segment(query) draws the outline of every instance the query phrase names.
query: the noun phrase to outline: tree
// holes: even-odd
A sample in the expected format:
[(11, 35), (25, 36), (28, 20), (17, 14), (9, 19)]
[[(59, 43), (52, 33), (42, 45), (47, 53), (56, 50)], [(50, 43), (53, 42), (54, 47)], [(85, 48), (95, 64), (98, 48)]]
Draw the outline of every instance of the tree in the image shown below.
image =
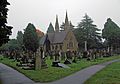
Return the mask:
[(50, 23), (48, 28), (47, 33), (54, 33), (54, 28), (52, 24), (53, 23)]
[[(85, 15), (80, 23), (78, 24), (77, 29), (74, 30), (75, 35), (79, 43), (79, 45), (84, 45), (84, 42), (87, 41), (88, 49), (93, 48), (98, 48), (99, 46), (98, 45), (101, 41), (101, 37), (100, 33), (97, 33), (101, 30), (99, 29), (98, 29), (96, 25), (93, 24), (93, 20), (86, 14)], [(83, 48), (85, 47), (83, 46), (82, 46)]]
[(10, 36), (12, 32), (11, 31), (12, 27), (10, 26), (8, 26), (6, 25), (7, 21), (7, 14), (8, 10), (7, 5), (9, 5), (11, 4), (6, 1), (8, 0), (0, 0), (0, 33), (1, 31), (0, 36), (0, 45), (1, 47), (3, 43), (4, 44), (9, 41), (9, 36)]
[(0, 47), (0, 51), (8, 51), (9, 49), (9, 44), (7, 43), (5, 44), (4, 44)]
[(113, 19), (108, 18), (106, 23), (104, 25), (104, 29), (102, 31), (102, 36), (105, 40), (106, 43), (107, 41), (107, 46), (115, 48), (120, 47), (120, 28), (116, 23), (111, 20)]
[(12, 40), (8, 41), (9, 42), (5, 44), (0, 47), (0, 50), (11, 51), (18, 50), (19, 49), (19, 45), (17, 44), (17, 40), (15, 39), (10, 39)]
[(65, 29), (64, 27), (65, 25), (64, 21), (60, 27), (63, 32)]
[(15, 50), (19, 50), (19, 46), (16, 39), (11, 39), (8, 43), (8, 47), (10, 51)]
[(30, 51), (36, 52), (39, 46), (39, 44), (38, 35), (37, 35), (35, 26), (32, 24), (30, 22), (24, 32), (23, 38), (23, 42), (26, 49)]
[(23, 44), (23, 35), (22, 31), (18, 31), (17, 36), (17, 42), (19, 46), (20, 50), (22, 49), (24, 45)]
[(84, 45), (85, 41), (84, 30), (81, 28), (77, 28), (73, 31), (76, 38), (78, 42), (78, 47), (79, 45), (80, 50), (84, 50)]

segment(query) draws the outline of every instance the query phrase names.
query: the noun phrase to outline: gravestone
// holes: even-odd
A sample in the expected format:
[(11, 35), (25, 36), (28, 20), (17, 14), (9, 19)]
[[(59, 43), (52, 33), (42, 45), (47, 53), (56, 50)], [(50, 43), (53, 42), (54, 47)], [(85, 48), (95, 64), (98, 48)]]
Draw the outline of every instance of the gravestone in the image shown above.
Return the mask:
[(71, 64), (72, 62), (70, 60), (66, 59), (64, 63), (65, 64)]
[(60, 63), (58, 63), (58, 66), (64, 68), (70, 68), (70, 67), (64, 64)]
[(83, 53), (83, 58), (87, 58), (88, 53), (89, 52), (85, 51)]
[(45, 58), (42, 58), (41, 62), (42, 60), (41, 65), (41, 67), (42, 69), (47, 68), (47, 65), (45, 61)]
[(55, 51), (55, 57), (53, 63), (52, 61), (52, 66), (56, 67), (60, 67), (58, 65), (59, 62), (60, 64), (59, 57), (59, 52), (57, 51)]
[(72, 62), (75, 63), (77, 63), (77, 51), (74, 51), (73, 53), (74, 57), (73, 55), (74, 58)]
[(72, 53), (69, 49), (66, 53), (66, 55), (67, 59), (72, 60)]
[(65, 60), (65, 56), (66, 58), (65, 53), (65, 52), (61, 52), (61, 60)]
[(35, 58), (36, 56), (35, 60), (35, 70), (40, 70), (42, 65), (41, 55), (41, 51), (40, 53), (39, 48), (36, 53), (36, 54)]
[[(41, 68), (44, 69), (42, 68), (47, 68), (47, 65), (45, 61), (46, 59), (45, 58), (47, 57), (45, 52), (44, 51), (42, 47), (41, 47), (40, 51), (41, 55)], [(47, 51), (47, 56), (49, 54)]]
[(73, 61), (73, 63), (77, 63), (76, 59), (73, 59), (72, 63)]
[(52, 61), (52, 66), (55, 67), (59, 67), (58, 63), (60, 63), (60, 61), (54, 61), (53, 63)]
[(55, 51), (55, 57), (54, 61), (58, 61), (59, 59), (59, 51)]

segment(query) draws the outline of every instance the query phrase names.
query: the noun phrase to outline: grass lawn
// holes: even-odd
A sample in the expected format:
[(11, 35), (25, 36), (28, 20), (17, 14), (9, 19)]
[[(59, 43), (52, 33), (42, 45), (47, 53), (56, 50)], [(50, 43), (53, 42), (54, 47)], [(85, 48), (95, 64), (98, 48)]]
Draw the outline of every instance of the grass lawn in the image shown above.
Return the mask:
[[(114, 56), (110, 57), (100, 58), (94, 61), (86, 61), (85, 59), (79, 60), (81, 61), (77, 61), (77, 63), (74, 63), (69, 65), (67, 65), (71, 67), (70, 69), (66, 69), (62, 68), (51, 67), (51, 62), (52, 64), (51, 60), (47, 59), (46, 63), (48, 64), (48, 68), (37, 71), (33, 70), (24, 70), (16, 66), (17, 61), (16, 63), (15, 61), (5, 58), (2, 59), (4, 60), (0, 60), (0, 62), (1, 62), (9, 66), (10, 66), (24, 74), (31, 79), (37, 82), (49, 82), (60, 79), (61, 78), (65, 77), (78, 71), (86, 67), (100, 63), (111, 60), (120, 58), (120, 56)], [(0, 57), (2, 57), (1, 55)]]
[(2, 84), (1, 80), (0, 79), (0, 84)]
[(110, 65), (109, 65), (105, 68), (97, 73), (95, 75), (85, 82), (85, 84), (120, 84), (120, 62), (115, 62), (117, 63), (114, 63)]

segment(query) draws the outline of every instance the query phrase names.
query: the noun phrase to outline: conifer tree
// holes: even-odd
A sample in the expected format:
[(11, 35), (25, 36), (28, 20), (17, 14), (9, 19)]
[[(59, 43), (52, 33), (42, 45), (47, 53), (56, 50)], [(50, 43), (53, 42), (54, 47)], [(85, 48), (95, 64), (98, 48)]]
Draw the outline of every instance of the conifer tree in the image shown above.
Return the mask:
[(53, 23), (50, 23), (48, 28), (47, 33), (54, 33), (54, 28), (52, 24)]
[(9, 40), (9, 36), (11, 35), (12, 31), (11, 32), (12, 27), (10, 26), (5, 25), (7, 24), (7, 14), (8, 10), (7, 5), (9, 5), (11, 4), (6, 1), (8, 0), (0, 0), (0, 45), (1, 47), (3, 43), (4, 44), (8, 42)]
[(39, 46), (39, 44), (38, 35), (37, 35), (35, 26), (32, 24), (30, 22), (24, 32), (23, 38), (23, 42), (26, 49), (30, 51), (36, 52)]
[(97, 32), (101, 30), (100, 29), (99, 30), (95, 24), (93, 24), (93, 20), (86, 14), (85, 15), (80, 23), (78, 24), (77, 29), (74, 30), (75, 36), (76, 34), (76, 38), (77, 38), (79, 43), (82, 45), (83, 45), (84, 48), (84, 42), (87, 41), (88, 49), (91, 48), (97, 48), (99, 43), (101, 42), (101, 38), (100, 33)]
[(106, 41), (108, 46), (111, 47), (111, 46), (115, 48), (116, 47), (120, 47), (120, 28), (116, 23), (111, 20), (113, 19), (108, 18), (106, 23), (104, 25), (104, 29), (102, 31), (102, 36), (105, 40)]
[(19, 46), (19, 47), (22, 51), (23, 45), (23, 35), (22, 31), (18, 31), (17, 36), (17, 42)]

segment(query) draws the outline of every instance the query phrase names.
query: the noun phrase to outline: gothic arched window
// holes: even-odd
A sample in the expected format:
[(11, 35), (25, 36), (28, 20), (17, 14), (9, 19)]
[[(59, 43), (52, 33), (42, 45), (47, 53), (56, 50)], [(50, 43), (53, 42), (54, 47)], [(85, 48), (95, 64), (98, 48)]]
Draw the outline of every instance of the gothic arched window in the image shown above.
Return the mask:
[(69, 45), (70, 48), (74, 47), (73, 46), (73, 42), (70, 42)]

